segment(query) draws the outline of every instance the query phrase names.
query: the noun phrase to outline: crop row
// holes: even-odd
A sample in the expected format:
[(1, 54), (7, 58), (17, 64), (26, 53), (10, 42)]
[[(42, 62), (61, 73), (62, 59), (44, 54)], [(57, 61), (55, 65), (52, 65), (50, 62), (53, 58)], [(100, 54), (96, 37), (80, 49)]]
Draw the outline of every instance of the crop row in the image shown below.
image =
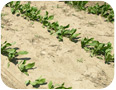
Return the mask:
[(97, 2), (94, 6), (90, 6), (86, 7), (84, 6), (89, 2), (87, 1), (65, 1), (65, 3), (79, 9), (80, 10), (85, 10), (89, 13), (96, 14), (97, 15), (101, 15), (101, 16), (106, 18), (106, 21), (113, 22), (114, 22), (114, 12), (110, 5), (105, 3), (103, 5), (99, 5)]
[(37, 9), (37, 7), (30, 6), (30, 3), (28, 3), (23, 5), (22, 6), (18, 0), (15, 4), (13, 1), (8, 4), (6, 4), (7, 8), (8, 6), (11, 7), (12, 14), (18, 13), (16, 14), (18, 15), (23, 14), (20, 16), (22, 16), (27, 19), (35, 21), (37, 21), (43, 24), (43, 26), (47, 28), (50, 33), (50, 34), (54, 34), (58, 36), (56, 37), (60, 40), (58, 41), (63, 41), (63, 37), (67, 37), (68, 38), (72, 41), (76, 41), (75, 40), (77, 37), (78, 36), (81, 34), (79, 33), (76, 34), (76, 29), (72, 29), (70, 30), (68, 29), (70, 25), (69, 24), (65, 26), (59, 25), (58, 22), (49, 22), (49, 20), (53, 20), (54, 16), (52, 15), (49, 16), (48, 14), (49, 14), (46, 10), (46, 14), (43, 16), (40, 15), (40, 10)]
[(85, 38), (81, 40), (81, 47), (87, 51), (90, 51), (91, 53), (91, 57), (96, 56), (98, 57), (96, 58), (103, 59), (103, 57), (104, 55), (105, 63), (114, 62), (114, 55), (111, 55), (112, 47), (110, 42), (109, 42), (105, 44), (106, 43), (101, 43), (98, 41), (94, 40), (94, 38), (89, 38), (91, 39), (87, 38)]

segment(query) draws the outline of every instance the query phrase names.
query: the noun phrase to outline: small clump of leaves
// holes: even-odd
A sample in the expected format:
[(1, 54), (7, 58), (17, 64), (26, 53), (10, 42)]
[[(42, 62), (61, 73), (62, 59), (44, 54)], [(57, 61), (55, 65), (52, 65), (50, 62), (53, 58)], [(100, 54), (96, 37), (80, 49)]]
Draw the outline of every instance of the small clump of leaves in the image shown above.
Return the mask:
[(86, 10), (86, 9), (85, 5), (89, 2), (87, 1), (65, 1), (65, 3), (70, 5), (75, 8), (81, 10)]
[(34, 87), (40, 86), (41, 85), (46, 84), (46, 79), (41, 77), (40, 77), (34, 81), (33, 82), (29, 80), (25, 81), (26, 86), (30, 84)]
[[(7, 41), (6, 41), (2, 44), (1, 45), (1, 54), (7, 56), (10, 63), (11, 61), (12, 63), (13, 58), (14, 59), (19, 55), (25, 55), (29, 53), (26, 51), (21, 51), (17, 52), (16, 48), (12, 48), (10, 47), (16, 43), (14, 43), (10, 44), (12, 43), (7, 43)], [(8, 65), (9, 65), (9, 64), (8, 63)]]
[(51, 89), (72, 89), (72, 87), (68, 87), (68, 88), (64, 86), (65, 83), (60, 84), (62, 85), (56, 84), (58, 85), (53, 85), (52, 81), (50, 81), (48, 85), (48, 88)]
[(35, 64), (35, 62), (27, 64), (28, 65), (24, 65), (26, 64), (26, 60), (19, 62), (18, 65), (19, 70), (28, 76), (29, 76), (28, 71), (28, 70), (33, 68)]

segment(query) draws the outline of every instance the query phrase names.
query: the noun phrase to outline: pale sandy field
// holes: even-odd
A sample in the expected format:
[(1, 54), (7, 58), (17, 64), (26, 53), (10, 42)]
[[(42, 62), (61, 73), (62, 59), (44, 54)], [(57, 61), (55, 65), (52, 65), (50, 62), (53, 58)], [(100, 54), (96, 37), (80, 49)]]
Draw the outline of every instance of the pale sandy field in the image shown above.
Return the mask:
[[(50, 35), (46, 28), (43, 28), (41, 24), (37, 22), (32, 23), (32, 21), (29, 21), (19, 16), (13, 15), (9, 7), (4, 7), (2, 11), (2, 13), (8, 14), (2, 17), (2, 23), (5, 27), (1, 29), (2, 37), (1, 42), (7, 41), (11, 43), (16, 41), (16, 44), (12, 47), (18, 47), (20, 52), (20, 50), (25, 50), (29, 52), (29, 54), (22, 56), (18, 56), (20, 62), (21, 58), (22, 60), (27, 59), (27, 63), (31, 62), (35, 62), (35, 66), (36, 68), (32, 70), (29, 70), (29, 76), (24, 75), (26, 74), (21, 73), (19, 69), (17, 68), (17, 64), (15, 63), (10, 63), (10, 67), (8, 69), (7, 66), (8, 60), (6, 56), (1, 55), (1, 64), (2, 74), (1, 72), (3, 82), (8, 86), (12, 88), (33, 88), (31, 85), (27, 86), (23, 83), (27, 80), (32, 80), (32, 81), (41, 76), (46, 79), (47, 82), (51, 81), (55, 84), (60, 84), (64, 82), (66, 87), (70, 87), (70, 86), (74, 89), (98, 89), (107, 87), (112, 81), (114, 77), (114, 65), (113, 63), (109, 64), (110, 65), (104, 63), (104, 60), (97, 59), (96, 57), (91, 58), (89, 53), (88, 53), (83, 49), (81, 48), (81, 44), (79, 40), (77, 43), (71, 42), (68, 38), (64, 38), (64, 42), (59, 42), (55, 35)], [(67, 5), (63, 2), (55, 2), (57, 1), (51, 2), (46, 2), (48, 1), (44, 2), (31, 2), (31, 6), (35, 6), (39, 9), (41, 9), (41, 14), (44, 15), (46, 10), (47, 11), (48, 11), (50, 15), (54, 15), (54, 20), (51, 21), (58, 21), (60, 25), (65, 25), (70, 24), (70, 30), (71, 28), (75, 28), (77, 29), (77, 33), (81, 33), (80, 38), (89, 37), (89, 38), (93, 37), (94, 39), (104, 43), (111, 42), (114, 48), (114, 24), (109, 22), (106, 22), (104, 18), (100, 16), (89, 14), (87, 12), (83, 11), (76, 11), (72, 8)], [(42, 85), (38, 88), (42, 89), (46, 89), (48, 88), (47, 83), (46, 85)], [(82, 58), (82, 62), (77, 61)], [(26, 2), (21, 2), (24, 3)]]

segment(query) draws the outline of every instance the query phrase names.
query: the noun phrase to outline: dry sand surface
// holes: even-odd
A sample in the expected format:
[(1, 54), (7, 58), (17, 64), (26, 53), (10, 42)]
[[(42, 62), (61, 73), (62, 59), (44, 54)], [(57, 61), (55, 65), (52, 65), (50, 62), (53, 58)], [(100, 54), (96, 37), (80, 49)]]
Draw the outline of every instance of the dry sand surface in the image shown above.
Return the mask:
[[(114, 66), (112, 62), (110, 65), (104, 63), (104, 60), (97, 59), (96, 57), (91, 58), (89, 53), (82, 49), (80, 41), (76, 43), (72, 42), (67, 38), (66, 39), (65, 37), (63, 42), (59, 42), (55, 35), (50, 35), (46, 28), (43, 28), (41, 24), (37, 22), (32, 23), (32, 21), (29, 21), (21, 17), (17, 17), (16, 15), (12, 15), (10, 8), (6, 7), (5, 6), (1, 12), (8, 15), (3, 16), (2, 20), (2, 24), (5, 27), (1, 29), (2, 37), (1, 42), (7, 41), (11, 43), (16, 41), (16, 44), (12, 47), (16, 47), (19, 48), (18, 51), (23, 50), (25, 50), (29, 52), (29, 54), (17, 57), (19, 62), (20, 61), (26, 59), (27, 63), (34, 62), (35, 62), (35, 66), (36, 68), (32, 70), (29, 70), (29, 76), (24, 75), (26, 74), (21, 73), (19, 69), (17, 68), (17, 64), (15, 63), (10, 63), (10, 67), (8, 69), (7, 66), (8, 61), (6, 56), (1, 55), (1, 63), (2, 75), (2, 79), (6, 85), (12, 88), (34, 88), (30, 85), (26, 87), (24, 83), (26, 80), (30, 80), (34, 81), (36, 79), (41, 76), (46, 79), (47, 82), (51, 81), (55, 84), (60, 84), (64, 82), (66, 87), (70, 87), (70, 86), (74, 89), (98, 89), (107, 87), (112, 82), (114, 75)], [(44, 15), (46, 10), (47, 11), (48, 11), (50, 15), (54, 14), (54, 20), (51, 21), (58, 21), (60, 25), (65, 25), (70, 24), (70, 30), (71, 28), (75, 28), (77, 29), (77, 33), (81, 33), (80, 37), (82, 38), (87, 37), (91, 38), (92, 37), (99, 41), (104, 43), (111, 42), (114, 48), (114, 24), (105, 21), (105, 19), (100, 16), (89, 14), (87, 12), (81, 11), (76, 11), (72, 8), (62, 2), (58, 2), (54, 1), (54, 2), (47, 1), (45, 2), (31, 2), (31, 5), (38, 7), (38, 9), (41, 9), (41, 14)], [(46, 89), (48, 88), (47, 83), (46, 85), (42, 85), (38, 88), (42, 89)], [(81, 58), (81, 62), (79, 61)]]

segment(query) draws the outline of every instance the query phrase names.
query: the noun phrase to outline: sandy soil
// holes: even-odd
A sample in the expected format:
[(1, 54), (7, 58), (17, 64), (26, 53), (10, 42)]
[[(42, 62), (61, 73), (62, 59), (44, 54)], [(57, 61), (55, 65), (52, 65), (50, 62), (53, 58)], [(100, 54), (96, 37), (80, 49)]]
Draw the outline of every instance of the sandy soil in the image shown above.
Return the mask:
[(99, 5), (103, 5), (104, 3), (104, 1), (90, 1), (85, 5), (88, 6), (94, 6), (97, 2)]
[[(10, 8), (8, 8), (4, 7), (2, 11), (2, 13), (8, 14), (5, 16), (3, 16), (2, 21), (2, 25), (4, 25), (4, 29), (3, 27), (1, 31), (2, 33), (2, 40), (1, 38), (2, 44), (5, 40), (11, 43), (13, 42), (17, 42), (16, 43), (13, 47), (18, 47), (20, 52), (20, 50), (25, 50), (29, 52), (29, 54), (27, 55), (22, 56), (18, 56), (18, 61), (26, 59), (28, 64), (30, 62), (36, 62), (35, 66), (36, 68), (32, 70), (29, 70), (29, 76), (27, 76), (19, 71), (19, 70), (16, 63), (11, 63), (9, 68), (7, 68), (7, 64), (8, 62), (7, 57), (1, 55), (1, 68), (4, 69), (8, 70), (12, 76), (13, 77), (17, 78), (19, 82), (23, 84), (26, 80), (34, 80), (42, 75), (43, 79), (45, 77), (47, 82), (51, 81), (55, 84), (60, 84), (64, 82), (65, 82), (65, 86), (69, 87), (70, 86), (74, 89), (98, 89), (107, 87), (112, 81), (114, 76), (114, 65), (112, 64), (109, 65), (104, 63), (104, 60), (97, 59), (96, 57), (91, 58), (89, 53), (88, 53), (81, 48), (81, 44), (80, 41), (76, 43), (71, 42), (69, 39), (65, 38), (63, 42), (59, 42), (55, 35), (50, 35), (45, 27), (43, 29), (41, 24), (37, 22), (32, 23), (32, 21), (28, 21), (19, 16), (18, 18), (16, 15), (11, 14)], [(31, 2), (31, 5), (36, 6), (43, 11), (40, 12), (45, 15), (45, 11), (47, 11), (55, 16), (53, 21), (58, 21), (60, 25), (65, 25), (70, 24), (70, 28), (76, 28), (78, 33), (81, 33), (80, 37), (82, 38), (87, 37), (92, 37), (101, 42), (108, 43), (106, 42), (111, 42), (114, 48), (114, 24), (113, 24), (109, 22), (105, 22), (105, 19), (100, 16), (93, 15), (83, 11), (76, 12), (73, 8), (71, 8), (62, 2), (49, 2), (45, 1), (47, 2)], [(12, 88), (15, 88), (12, 84), (8, 85), (8, 80), (2, 77), (3, 80), (6, 85)], [(38, 88), (44, 89), (48, 88), (46, 83), (46, 85), (42, 85)], [(29, 86), (23, 88), (33, 88), (31, 85)], [(82, 63), (78, 61), (81, 59)], [(18, 87), (21, 88), (23, 87)]]

